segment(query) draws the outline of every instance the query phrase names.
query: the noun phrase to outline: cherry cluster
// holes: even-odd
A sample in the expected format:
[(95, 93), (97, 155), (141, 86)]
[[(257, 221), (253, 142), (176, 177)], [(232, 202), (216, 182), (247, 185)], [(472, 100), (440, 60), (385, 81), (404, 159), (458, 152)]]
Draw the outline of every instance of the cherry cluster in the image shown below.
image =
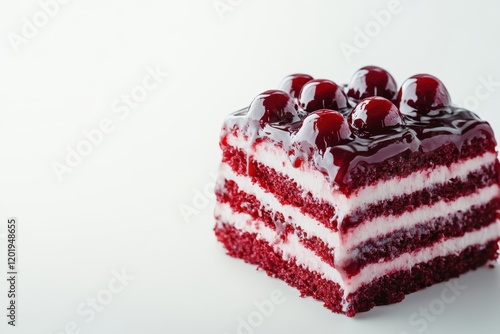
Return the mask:
[(347, 86), (340, 86), (331, 80), (317, 79), (305, 74), (293, 74), (283, 78), (278, 90), (267, 91), (257, 96), (251, 104), (247, 115), (249, 119), (256, 121), (263, 128), (268, 124), (286, 124), (299, 120), (303, 122), (296, 136), (315, 144), (321, 150), (353, 138), (354, 132), (366, 136), (383, 133), (387, 129), (404, 126), (406, 117), (419, 117), (450, 106), (451, 101), (447, 89), (441, 81), (435, 77), (427, 74), (414, 75), (405, 81), (398, 90), (396, 82), (390, 73), (380, 67), (366, 66), (356, 72)]

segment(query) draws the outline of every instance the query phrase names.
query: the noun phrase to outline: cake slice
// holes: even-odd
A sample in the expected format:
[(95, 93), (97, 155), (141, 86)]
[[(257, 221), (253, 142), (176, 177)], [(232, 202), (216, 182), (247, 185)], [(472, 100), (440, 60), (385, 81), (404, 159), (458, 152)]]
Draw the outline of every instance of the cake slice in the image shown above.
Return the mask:
[(391, 75), (381, 68), (370, 66), (357, 70), (349, 85), (339, 86), (330, 80), (315, 80), (307, 75), (298, 74), (285, 77), (278, 90), (267, 91), (257, 96), (249, 107), (232, 114), (224, 121), (220, 140), (223, 156), (216, 187), (215, 234), (230, 255), (255, 265), (299, 290), (302, 296), (311, 296), (321, 301), (332, 311), (352, 316), (375, 306), (399, 302), (409, 293), (451, 278), (496, 260), (500, 235), (498, 216), (500, 206), (498, 164), (494, 135), (490, 125), (471, 112), (451, 105), (449, 94), (442, 82), (430, 75), (420, 74), (407, 79), (399, 89)]

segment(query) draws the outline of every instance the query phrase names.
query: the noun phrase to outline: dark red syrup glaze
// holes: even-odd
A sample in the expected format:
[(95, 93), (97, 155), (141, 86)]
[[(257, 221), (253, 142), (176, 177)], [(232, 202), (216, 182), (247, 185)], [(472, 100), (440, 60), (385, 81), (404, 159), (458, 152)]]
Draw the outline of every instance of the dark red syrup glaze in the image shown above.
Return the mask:
[(388, 127), (399, 126), (403, 123), (403, 118), (397, 107), (390, 101), (382, 97), (374, 96), (366, 98), (356, 105), (349, 116), (349, 120), (352, 126), (353, 127), (359, 130), (373, 133), (377, 133), (384, 130)]
[(346, 96), (342, 88), (332, 81), (323, 79), (318, 79), (307, 82), (301, 89), (299, 97), (300, 107), (304, 109), (308, 113), (322, 109), (331, 109), (341, 111), (349, 106)]
[(406, 80), (402, 85), (398, 93), (397, 102), (402, 113), (412, 115), (416, 113), (421, 114), (432, 114), (433, 111), (438, 111), (451, 105), (451, 99), (447, 90), (443, 83), (440, 80), (433, 76), (428, 74), (417, 74)]
[(310, 75), (304, 74), (293, 74), (287, 76), (283, 79), (278, 87), (279, 89), (288, 93), (294, 98), (298, 98), (302, 88), (305, 84), (314, 79)]
[(372, 66), (366, 66), (356, 71), (347, 87), (347, 96), (355, 101), (358, 101), (368, 97), (375, 96), (383, 97), (392, 101), (395, 99), (398, 88), (395, 80), (390, 73), (380, 67)]
[(310, 114), (303, 120), (302, 125), (295, 137), (295, 142), (299, 143), (306, 143), (309, 148), (313, 148), (323, 152), (329, 147), (331, 147), (350, 139), (352, 133), (346, 118), (339, 112), (329, 109), (320, 109)]
[[(287, 93), (278, 91), (267, 92), (258, 96), (250, 107), (234, 113), (227, 118), (222, 135), (237, 128), (252, 139), (253, 146), (268, 137), (282, 147), (287, 152), (293, 165), (299, 168), (305, 160), (329, 177), (332, 184), (347, 194), (353, 191), (352, 180), (367, 170), (382, 163), (390, 165), (391, 161), (398, 164), (409, 159), (426, 161), (420, 167), (432, 167), (433, 161), (429, 157), (433, 152), (450, 151), (450, 145), (456, 162), (460, 157), (462, 147), (476, 142), (487, 143), (478, 148), (478, 155), (486, 150), (493, 151), (496, 144), (490, 125), (468, 110), (450, 105), (449, 95), (445, 87), (437, 78), (425, 74), (412, 76), (401, 86), (395, 104), (382, 98), (374, 98), (368, 95), (369, 100), (363, 99), (354, 108), (350, 106), (341, 87), (329, 80), (310, 80), (303, 86), (299, 95), (299, 106), (293, 104), (294, 98)], [(385, 86), (389, 96), (395, 91), (391, 76), (382, 74), (365, 81), (367, 86), (360, 96), (381, 92), (371, 86)], [(339, 111), (345, 118), (345, 123), (335, 111), (317, 110), (326, 108)]]

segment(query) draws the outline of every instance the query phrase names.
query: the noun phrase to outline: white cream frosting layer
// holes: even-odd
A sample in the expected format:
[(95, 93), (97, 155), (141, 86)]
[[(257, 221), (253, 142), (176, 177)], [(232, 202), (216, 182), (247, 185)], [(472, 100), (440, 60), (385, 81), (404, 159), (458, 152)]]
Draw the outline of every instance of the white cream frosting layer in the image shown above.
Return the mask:
[[(478, 170), (482, 167), (494, 163), (496, 159), (496, 153), (487, 152), (480, 156), (455, 163), (448, 166), (439, 166), (433, 169), (417, 171), (404, 178), (397, 177), (389, 180), (379, 182), (375, 185), (362, 188), (348, 198), (338, 190), (333, 189), (328, 181), (322, 173), (306, 164), (302, 164), (300, 168), (293, 167), (287, 153), (272, 143), (263, 141), (257, 144), (256, 148), (249, 153), (253, 159), (291, 178), (306, 192), (310, 192), (314, 197), (332, 204), (335, 208), (339, 221), (347, 214), (372, 203), (411, 193), (446, 182), (453, 178), (464, 179), (470, 172)], [(248, 141), (242, 136), (235, 136), (229, 133), (226, 140), (229, 145), (242, 150), (246, 152), (249, 148)]]
[(249, 214), (235, 213), (227, 203), (216, 203), (215, 215), (218, 219), (218, 223), (224, 223), (232, 225), (241, 231), (256, 234), (259, 240), (263, 240), (273, 247), (286, 260), (294, 260), (299, 265), (319, 274), (324, 278), (337, 283), (344, 291), (344, 296), (354, 292), (365, 284), (388, 274), (402, 270), (407, 270), (419, 263), (425, 263), (437, 257), (458, 254), (469, 246), (482, 245), (499, 237), (500, 233), (500, 221), (476, 231), (469, 232), (462, 237), (452, 238), (413, 252), (403, 254), (396, 258), (389, 261), (370, 264), (361, 269), (360, 273), (350, 278), (343, 277), (340, 272), (325, 262), (313, 252), (301, 244), (297, 236), (291, 235), (285, 241), (281, 240), (275, 231), (259, 220), (255, 221)]

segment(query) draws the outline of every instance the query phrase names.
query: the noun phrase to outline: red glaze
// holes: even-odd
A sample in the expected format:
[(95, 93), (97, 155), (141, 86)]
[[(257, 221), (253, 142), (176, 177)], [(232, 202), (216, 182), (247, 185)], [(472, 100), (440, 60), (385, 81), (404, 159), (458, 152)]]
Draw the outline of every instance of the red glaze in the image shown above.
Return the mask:
[[(422, 155), (422, 159), (417, 161), (425, 168), (429, 156), (443, 164), (442, 159), (451, 162), (463, 157), (474, 157), (477, 152), (489, 151), (494, 152), (496, 143), (490, 125), (471, 112), (461, 108), (450, 106), (449, 94), (442, 82), (430, 75), (416, 75), (403, 82), (396, 105), (380, 97), (371, 97), (361, 102), (352, 110), (341, 88), (330, 80), (313, 80), (306, 83), (299, 94), (299, 101), (302, 107), (297, 106), (294, 98), (284, 91), (268, 91), (258, 96), (249, 108), (238, 111), (226, 119), (225, 132), (236, 127), (244, 129), (250, 121), (256, 120), (260, 123), (255, 139), (269, 138), (288, 152), (293, 165), (299, 168), (305, 163), (311, 164), (329, 176), (331, 180), (342, 189), (348, 192), (363, 184), (357, 184), (352, 180), (361, 180), (368, 184), (381, 177), (376, 174), (369, 174), (370, 168), (387, 163), (386, 169), (411, 167), (405, 165), (409, 155)], [(340, 106), (339, 112), (319, 109), (334, 109)], [(350, 115), (349, 122), (342, 115)]]
[(258, 121), (262, 127), (269, 123), (282, 123), (291, 122), (297, 115), (297, 107), (292, 98), (288, 93), (278, 90), (268, 90), (257, 96), (250, 105), (248, 113), (248, 117), (253, 120)]
[(451, 100), (448, 91), (442, 82), (434, 76), (426, 74), (417, 74), (406, 80), (402, 85), (399, 91), (397, 99), (399, 104), (400, 111), (405, 114), (412, 115), (416, 113), (423, 115), (428, 114), (432, 111), (445, 108), (450, 106)]
[(279, 85), (279, 89), (288, 93), (294, 98), (298, 98), (300, 92), (302, 88), (305, 84), (314, 79), (310, 75), (304, 74), (293, 74), (284, 78)]
[(380, 67), (372, 66), (365, 66), (357, 71), (353, 76), (348, 86), (348, 91), (347, 95), (354, 100), (358, 101), (368, 97), (377, 96), (383, 97), (390, 100), (394, 100), (396, 98), (397, 88), (396, 82), (390, 73)]
[(345, 117), (337, 111), (326, 109), (320, 109), (308, 115), (303, 121), (302, 126), (298, 132), (296, 138), (298, 142), (306, 142), (309, 144), (313, 144), (321, 151), (325, 151), (327, 147), (331, 147), (351, 137), (351, 131)]
[(326, 109), (339, 110), (348, 107), (347, 97), (340, 86), (330, 80), (320, 79), (308, 81), (302, 88), (299, 97), (300, 106), (308, 113), (321, 109)]
[(369, 132), (379, 132), (387, 127), (391, 127), (403, 124), (403, 119), (401, 114), (397, 107), (390, 101), (382, 97), (368, 97), (357, 104), (350, 115), (350, 122), (352, 126), (360, 130), (365, 130)]

